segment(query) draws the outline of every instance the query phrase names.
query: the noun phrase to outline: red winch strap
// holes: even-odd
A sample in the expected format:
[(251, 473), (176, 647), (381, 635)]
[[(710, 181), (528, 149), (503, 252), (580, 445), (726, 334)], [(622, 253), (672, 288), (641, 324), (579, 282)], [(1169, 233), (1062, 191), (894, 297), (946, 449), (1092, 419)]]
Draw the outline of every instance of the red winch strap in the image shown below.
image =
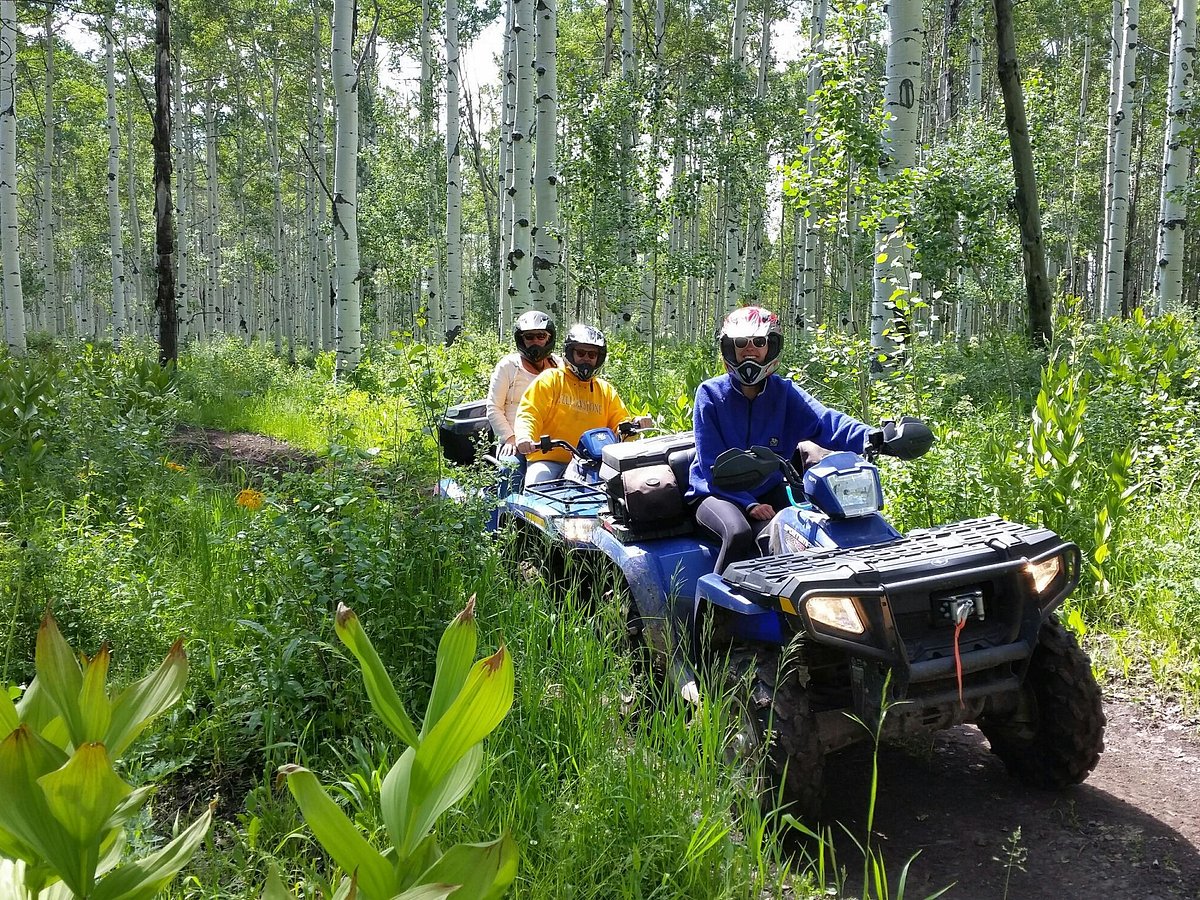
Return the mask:
[(965, 706), (963, 698), (963, 679), (961, 661), (959, 646), (959, 637), (966, 623), (965, 618), (956, 624), (954, 638), (954, 654), (960, 706)]

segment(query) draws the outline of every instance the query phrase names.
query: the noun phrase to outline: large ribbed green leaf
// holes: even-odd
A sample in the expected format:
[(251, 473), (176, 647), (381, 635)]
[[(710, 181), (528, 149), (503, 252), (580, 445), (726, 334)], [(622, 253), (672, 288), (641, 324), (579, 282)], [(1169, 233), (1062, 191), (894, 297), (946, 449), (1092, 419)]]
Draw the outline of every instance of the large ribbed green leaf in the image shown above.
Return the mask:
[(101, 743), (87, 743), (78, 748), (67, 764), (37, 779), (51, 812), (67, 831), (81, 846), (98, 845), (98, 838), (113, 812), (132, 792), (132, 788), (115, 773), (105, 748)]
[(456, 892), (460, 886), (456, 884), (426, 884), (414, 887), (394, 896), (391, 900), (443, 900)]
[(5, 686), (0, 683), (0, 740), (6, 737), (18, 727), (20, 721), (16, 707)]
[(62, 765), (66, 761), (60, 750), (43, 740), (24, 723), (0, 744), (0, 827), (29, 848), (77, 894), (83, 897), (91, 885), (90, 878), (85, 879), (86, 862), (72, 837), (53, 815), (37, 779)]
[(509, 834), (505, 834), (494, 842), (475, 844), (459, 844), (449, 849), (420, 879), (425, 883), (455, 883), (461, 885), (454, 895), (454, 900), (493, 900), (502, 896), (514, 880), (517, 872), (518, 854), (516, 845)]
[(89, 900), (150, 900), (162, 892), (194, 854), (205, 838), (212, 823), (215, 802), (195, 822), (163, 848), (148, 856), (119, 866), (100, 880)]
[(478, 662), (471, 669), (461, 691), (439, 722), (421, 742), (414, 760), (411, 776), (411, 790), (423, 797), (432, 795), (439, 781), (453, 769), (468, 750), (493, 731), (511, 708), (514, 694), (514, 671), (511, 659), (503, 646), (494, 655)]
[(187, 658), (181, 641), (175, 641), (159, 669), (127, 687), (112, 704), (111, 720), (103, 742), (114, 759), (119, 757), (151, 721), (179, 700), (182, 695), (188, 672)]
[(106, 644), (85, 666), (79, 700), (85, 742), (103, 741), (106, 737), (111, 719), (112, 705), (107, 692), (107, 681), (110, 659), (110, 654)]
[(279, 768), (279, 773), (285, 776), (290, 790), (299, 805), (306, 822), (320, 843), (334, 860), (345, 872), (356, 874), (360, 891), (371, 900), (383, 900), (392, 896), (395, 892), (393, 867), (362, 835), (341, 809), (329, 796), (311, 772), (299, 766), (287, 765)]
[(477, 625), (475, 617), (475, 595), (471, 595), (463, 610), (445, 630), (439, 644), (435, 677), (421, 730), (422, 738), (435, 726), (460, 692), (475, 658), (477, 642)]
[(37, 636), (35, 652), (35, 665), (38, 682), (67, 726), (71, 742), (77, 746), (86, 740), (79, 700), (83, 679), (79, 661), (59, 630), (53, 616), (48, 613), (43, 617)]
[(413, 791), (411, 773), (416, 752), (410, 747), (386, 775), (381, 788), (381, 809), (385, 825), (401, 859), (408, 856), (433, 828), (438, 818), (471, 789), (482, 765), (483, 750), (481, 742), (468, 750), (449, 773), (438, 782), (431, 791), (421, 794)]
[(370, 701), (386, 726), (410, 747), (418, 743), (417, 731), (402, 702), (381, 660), (353, 610), (340, 603), (335, 618), (335, 631), (359, 662)]

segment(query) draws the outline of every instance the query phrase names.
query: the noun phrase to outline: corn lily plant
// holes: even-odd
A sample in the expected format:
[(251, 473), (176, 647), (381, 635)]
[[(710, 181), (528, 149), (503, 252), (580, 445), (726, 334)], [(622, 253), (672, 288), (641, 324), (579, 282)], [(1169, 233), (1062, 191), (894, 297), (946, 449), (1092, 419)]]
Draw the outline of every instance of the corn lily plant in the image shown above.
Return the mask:
[[(494, 655), (474, 662), (477, 633), (473, 597), (445, 631), (439, 645), (434, 683), (419, 733), (356, 614), (340, 604), (335, 619), (335, 631), (360, 664), (370, 702), (390, 730), (408, 746), (384, 778), (380, 790), (381, 814), (391, 846), (379, 851), (350, 820), (309, 770), (291, 764), (279, 770), (317, 839), (345, 874), (334, 900), (421, 900), (452, 897), (456, 900), (484, 900), (502, 897), (516, 876), (517, 846), (508, 833), (489, 843), (457, 845), (443, 852), (433, 831), (438, 818), (469, 791), (478, 776), (483, 758), (482, 740), (500, 724), (513, 703), (515, 669), (503, 645)], [(268, 881), (264, 896), (269, 900), (287, 896), (277, 879)]]
[(105, 645), (93, 658), (77, 657), (60, 632), (52, 615), (44, 616), (36, 641), (35, 679), (14, 703), (17, 691), (0, 687), (0, 899), (55, 900), (77, 897), (92, 900), (132, 900), (154, 897), (171, 881), (203, 841), (212, 821), (212, 806), (198, 820), (155, 853), (122, 863), (125, 823), (141, 809), (154, 785), (134, 789), (115, 772), (113, 764), (152, 720), (180, 699), (187, 676), (187, 661), (180, 641), (174, 644), (160, 668), (111, 698), (106, 684), (111, 654)]

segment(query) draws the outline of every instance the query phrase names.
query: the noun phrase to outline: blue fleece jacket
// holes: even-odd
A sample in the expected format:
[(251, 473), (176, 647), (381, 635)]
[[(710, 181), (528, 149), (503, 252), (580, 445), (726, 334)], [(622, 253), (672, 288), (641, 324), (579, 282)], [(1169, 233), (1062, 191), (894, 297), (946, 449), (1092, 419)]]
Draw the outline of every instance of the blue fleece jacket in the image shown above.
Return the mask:
[(747, 449), (757, 445), (766, 446), (788, 459), (800, 441), (811, 441), (827, 449), (862, 453), (871, 428), (849, 416), (826, 407), (796, 384), (776, 375), (769, 376), (761, 392), (752, 400), (745, 396), (729, 374), (704, 381), (698, 388), (694, 408), (695, 459), (690, 468), (688, 499), (700, 500), (709, 495), (727, 499), (746, 511), (782, 481), (782, 473), (776, 473), (753, 492), (728, 493), (712, 484), (712, 466), (719, 454), (730, 448)]

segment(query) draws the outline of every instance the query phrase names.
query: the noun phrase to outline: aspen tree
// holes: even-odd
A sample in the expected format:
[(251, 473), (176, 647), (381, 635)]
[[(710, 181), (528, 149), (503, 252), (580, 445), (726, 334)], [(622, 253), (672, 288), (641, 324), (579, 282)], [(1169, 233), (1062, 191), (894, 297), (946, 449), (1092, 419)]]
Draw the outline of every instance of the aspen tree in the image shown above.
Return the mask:
[(1165, 136), (1154, 286), (1156, 311), (1161, 314), (1182, 303), (1183, 285), (1184, 239), (1187, 207), (1181, 196), (1187, 185), (1187, 178), (1191, 163), (1191, 144), (1184, 139), (1184, 131), (1192, 113), (1196, 43), (1197, 0), (1175, 0), (1174, 8)]
[(360, 268), (357, 229), (358, 86), (358, 75), (352, 50), (355, 33), (355, 0), (335, 0), (331, 44), (331, 68), (334, 88), (336, 133), (333, 214), (337, 302), (338, 308), (336, 338), (338, 371), (347, 374), (354, 371), (361, 357), (361, 321)]
[(462, 331), (464, 323), (464, 305), (462, 285), (462, 245), (461, 230), (462, 208), (460, 114), (459, 107), (460, 85), (458, 25), (458, 0), (445, 0), (446, 99), (445, 103), (446, 125), (446, 218), (445, 225), (446, 247), (445, 309), (443, 337), (449, 343)]
[(65, 332), (65, 307), (58, 295), (54, 205), (55, 137), (55, 48), (53, 2), (47, 0), (44, 21), (44, 52), (45, 74), (43, 112), (43, 155), (40, 175), (41, 203), (38, 237), (38, 260), (43, 289), (38, 320), (53, 333), (61, 334)]
[[(886, 127), (879, 171), (880, 181), (888, 182), (916, 164), (923, 35), (922, 7), (918, 0), (889, 0), (885, 4), (889, 25), (884, 108), (889, 117)], [(899, 217), (892, 213), (883, 219), (878, 230), (877, 253), (874, 268), (874, 286), (871, 313), (871, 346), (877, 364), (896, 350), (892, 341), (894, 295), (908, 288), (908, 252)]]
[(125, 306), (125, 280), (120, 202), (118, 194), (119, 186), (119, 135), (117, 121), (116, 102), (114, 45), (111, 16), (106, 16), (103, 22), (106, 68), (108, 147), (107, 191), (109, 236), (112, 280), (111, 295), (111, 334), (114, 348), (120, 349), (127, 327), (127, 318)]
[(21, 282), (16, 175), (16, 156), (17, 144), (15, 100), (16, 96), (15, 66), (17, 43), (15, 0), (0, 0), (0, 263), (3, 269), (2, 277), (6, 344), (11, 355), (23, 356), (26, 351), (25, 312)]
[(557, 4), (556, 0), (536, 0), (536, 139), (534, 169), (534, 180), (536, 215), (535, 241), (532, 265), (533, 287), (533, 302), (537, 307), (560, 315), (559, 288), (561, 241), (559, 217), (557, 157)]
[(511, 188), (513, 201), (507, 290), (511, 306), (511, 315), (514, 319), (532, 307), (532, 250), (531, 239), (532, 217), (532, 151), (530, 139), (534, 123), (534, 96), (536, 84), (533, 62), (535, 47), (534, 22), (534, 0), (513, 0), (513, 27), (515, 40), (516, 96), (516, 112), (512, 134), (513, 179)]
[(1136, 64), (1139, 40), (1138, 35), (1140, 0), (1127, 0), (1124, 10), (1121, 52), (1121, 76), (1116, 113), (1112, 122), (1112, 163), (1110, 171), (1111, 186), (1106, 213), (1106, 243), (1102, 306), (1104, 317), (1114, 317), (1123, 313), (1126, 242), (1130, 204), (1130, 157), (1134, 113), (1134, 97), (1137, 86)]

